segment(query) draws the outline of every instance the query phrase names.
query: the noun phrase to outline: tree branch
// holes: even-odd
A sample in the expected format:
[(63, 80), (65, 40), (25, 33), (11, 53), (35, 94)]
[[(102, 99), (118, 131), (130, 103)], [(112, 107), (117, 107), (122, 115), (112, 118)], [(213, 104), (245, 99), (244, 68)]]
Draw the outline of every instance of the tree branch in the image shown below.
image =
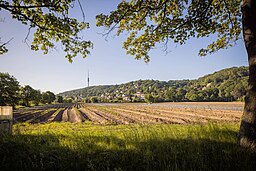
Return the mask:
[(82, 13), (83, 21), (85, 21), (85, 14), (81, 4), (80, 0), (78, 0), (78, 2), (80, 9)]
[[(192, 22), (199, 18), (202, 18), (204, 14), (206, 14), (209, 9), (209, 6), (210, 8), (212, 2), (214, 1), (212, 0), (210, 1), (209, 2), (209, 3), (207, 7), (208, 8), (204, 8), (206, 9), (198, 16), (194, 16), (192, 19), (191, 17), (187, 18), (186, 19), (183, 23), (179, 25), (175, 28), (170, 31), (166, 32), (163, 32), (169, 34), (174, 32), (190, 22)], [(203, 22), (199, 23), (204, 26), (202, 23)]]
[(228, 15), (231, 25), (232, 28), (234, 28), (234, 24), (231, 18), (231, 16), (229, 6), (226, 1), (227, 0), (223, 0), (224, 3), (226, 7)]
[(0, 48), (1, 48), (10, 43), (14, 38), (11, 38), (11, 39), (1, 45), (0, 44)]
[(164, 7), (163, 14), (164, 14), (162, 18), (160, 24), (152, 31), (155, 32), (157, 30), (159, 30), (157, 29), (161, 27), (166, 16), (167, 2), (167, 0), (163, 2), (165, 3), (161, 4), (165, 6)]
[(12, 9), (5, 6), (1, 7), (6, 10), (11, 12), (12, 14), (16, 14), (21, 16), (25, 18), (27, 20), (34, 24), (38, 27), (42, 29), (47, 29), (45, 28), (44, 28), (40, 25), (35, 22), (35, 21), (24, 14), (22, 14), (22, 13)]
[[(29, 21), (33, 24), (39, 28), (45, 30), (49, 30), (47, 31), (51, 30), (56, 31), (56, 29), (50, 29), (46, 27), (46, 22), (44, 26), (38, 24), (34, 19), (29, 17), (22, 13), (13, 9), (6, 7), (1, 7), (4, 9), (12, 13), (13, 14), (19, 15), (23, 17), (28, 21)], [(58, 30), (58, 32), (63, 32), (60, 30)]]
[(23, 5), (14, 5), (0, 4), (0, 7), (3, 8), (15, 8), (24, 9), (39, 8), (43, 8), (56, 7), (57, 4), (60, 3), (61, 0), (59, 0), (55, 3), (50, 3), (47, 5), (31, 5), (27, 6)]

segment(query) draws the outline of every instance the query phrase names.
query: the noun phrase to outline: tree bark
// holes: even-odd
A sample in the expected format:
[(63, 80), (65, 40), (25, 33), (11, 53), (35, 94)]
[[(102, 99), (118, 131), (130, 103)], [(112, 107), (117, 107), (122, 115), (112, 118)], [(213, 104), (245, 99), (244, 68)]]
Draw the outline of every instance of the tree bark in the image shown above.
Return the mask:
[(245, 147), (250, 147), (255, 148), (256, 146), (256, 90), (256, 1), (254, 0), (243, 0), (242, 3), (242, 17), (243, 31), (244, 41), (248, 56), (249, 70), (249, 78), (247, 94), (245, 98), (245, 105), (239, 133), (238, 138), (238, 144)]

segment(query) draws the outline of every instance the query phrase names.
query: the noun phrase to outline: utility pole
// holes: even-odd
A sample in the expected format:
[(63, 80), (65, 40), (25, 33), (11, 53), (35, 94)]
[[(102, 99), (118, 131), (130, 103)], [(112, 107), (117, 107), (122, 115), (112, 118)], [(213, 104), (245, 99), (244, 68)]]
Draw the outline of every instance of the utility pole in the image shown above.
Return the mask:
[(88, 80), (87, 78), (88, 84), (88, 88), (89, 86), (89, 80), (90, 82), (89, 77), (89, 69), (88, 71)]

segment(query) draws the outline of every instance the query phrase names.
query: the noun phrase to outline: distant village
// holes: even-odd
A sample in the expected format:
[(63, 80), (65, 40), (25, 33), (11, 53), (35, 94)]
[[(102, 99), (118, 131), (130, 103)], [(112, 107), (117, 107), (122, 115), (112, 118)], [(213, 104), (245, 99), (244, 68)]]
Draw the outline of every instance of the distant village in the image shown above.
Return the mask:
[(194, 80), (172, 80), (168, 81), (148, 80), (142, 80), (132, 81), (124, 84), (116, 85), (110, 85), (90, 86), (90, 80), (88, 72), (87, 84), (85, 88), (78, 89), (65, 92), (58, 94), (58, 95), (63, 97), (64, 101), (71, 102), (84, 102), (89, 103), (104, 102), (112, 102), (116, 103), (123, 102), (171, 102), (194, 101), (243, 101), (245, 96), (247, 86), (248, 76), (248, 67), (233, 67), (216, 72), (202, 77)]

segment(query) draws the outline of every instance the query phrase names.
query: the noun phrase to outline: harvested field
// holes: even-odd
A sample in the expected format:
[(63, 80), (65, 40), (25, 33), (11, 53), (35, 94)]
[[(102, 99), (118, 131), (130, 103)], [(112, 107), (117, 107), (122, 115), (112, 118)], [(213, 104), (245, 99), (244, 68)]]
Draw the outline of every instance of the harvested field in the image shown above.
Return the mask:
[(185, 124), (208, 123), (210, 122), (215, 123), (222, 123), (226, 122), (231, 123), (239, 123), (242, 115), (243, 103), (235, 102), (205, 102), (201, 103), (187, 102), (185, 103), (165, 103), (145, 104), (141, 103), (136, 104), (132, 103), (122, 104), (84, 104), (80, 103), (78, 104), (57, 104), (23, 109), (14, 111), (14, 123), (26, 122), (36, 124), (34, 123), (57, 122), (82, 122), (87, 121), (96, 124), (130, 124), (134, 123), (141, 124)]

